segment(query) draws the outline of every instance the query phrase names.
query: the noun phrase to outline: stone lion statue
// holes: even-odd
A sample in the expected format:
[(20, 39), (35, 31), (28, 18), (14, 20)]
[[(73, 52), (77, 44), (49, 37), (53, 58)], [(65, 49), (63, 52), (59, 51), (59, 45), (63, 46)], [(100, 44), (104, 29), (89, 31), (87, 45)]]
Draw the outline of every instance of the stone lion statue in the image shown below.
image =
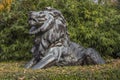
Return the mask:
[(34, 44), (34, 45), (31, 50), (32, 54), (33, 52), (33, 57), (25, 66), (25, 68), (39, 69), (49, 67), (55, 65), (59, 66), (72, 65), (76, 65), (93, 64), (103, 64), (105, 63), (103, 59), (101, 57), (97, 51), (91, 48), (88, 48), (86, 49), (83, 47), (74, 42), (70, 41), (69, 36), (67, 31), (66, 22), (66, 21), (63, 16), (61, 12), (55, 9), (50, 7), (47, 7), (43, 10), (38, 12), (34, 11), (31, 11), (29, 14), (29, 18), (28, 22), (31, 28), (29, 32), (29, 34), (31, 34), (35, 35)]

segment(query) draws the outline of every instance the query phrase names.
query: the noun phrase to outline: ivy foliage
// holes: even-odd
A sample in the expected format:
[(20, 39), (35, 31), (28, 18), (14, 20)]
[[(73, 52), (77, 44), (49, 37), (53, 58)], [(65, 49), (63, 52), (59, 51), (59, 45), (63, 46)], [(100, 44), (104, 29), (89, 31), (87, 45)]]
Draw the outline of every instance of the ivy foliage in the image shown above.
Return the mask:
[(0, 59), (3, 60), (14, 60), (29, 59), (31, 56), (30, 52), (29, 52), (32, 46), (34, 36), (29, 35), (28, 32), (28, 31), (30, 28), (27, 22), (28, 16), (29, 11), (39, 11), (43, 9), (45, 7), (50, 6), (55, 8), (61, 11), (65, 17), (65, 18), (67, 22), (67, 27), (69, 31), (70, 37), (71, 40), (74, 41), (87, 48), (87, 47), (91, 47), (97, 49), (100, 53), (102, 55), (109, 56), (120, 52), (120, 9), (118, 6), (103, 4), (105, 5), (100, 4), (96, 4), (89, 0), (63, 0), (17, 0), (12, 3), (12, 7), (10, 12), (5, 11), (0, 13)]

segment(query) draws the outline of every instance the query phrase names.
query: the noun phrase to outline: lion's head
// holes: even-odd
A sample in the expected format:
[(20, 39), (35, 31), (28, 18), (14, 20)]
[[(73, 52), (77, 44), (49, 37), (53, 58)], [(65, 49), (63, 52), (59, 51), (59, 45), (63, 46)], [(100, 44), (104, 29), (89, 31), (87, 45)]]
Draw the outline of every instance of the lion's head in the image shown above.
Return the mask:
[(63, 16), (60, 11), (59, 11), (55, 9), (50, 7), (47, 7), (43, 10), (38, 12), (34, 11), (31, 11), (29, 14), (29, 18), (28, 22), (31, 27), (30, 32), (30, 34), (35, 34), (39, 32), (44, 32), (48, 30), (54, 26), (51, 24), (55, 24), (54, 23), (58, 25), (62, 25), (62, 26), (66, 27), (66, 22)]

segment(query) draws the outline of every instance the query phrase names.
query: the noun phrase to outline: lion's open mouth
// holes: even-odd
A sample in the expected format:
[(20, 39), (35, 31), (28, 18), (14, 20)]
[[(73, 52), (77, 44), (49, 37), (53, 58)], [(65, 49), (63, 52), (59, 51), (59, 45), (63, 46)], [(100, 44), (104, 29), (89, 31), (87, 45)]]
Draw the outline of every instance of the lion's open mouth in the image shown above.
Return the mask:
[(43, 24), (42, 22), (40, 26), (40, 23), (38, 27), (38, 25), (31, 25), (31, 27), (29, 32), (34, 32), (35, 31), (43, 25)]
[(30, 23), (29, 24), (31, 27), (29, 33), (30, 31), (30, 33), (35, 31), (39, 29), (37, 28), (39, 28), (45, 23), (42, 22), (37, 24), (35, 21), (31, 20), (29, 20)]

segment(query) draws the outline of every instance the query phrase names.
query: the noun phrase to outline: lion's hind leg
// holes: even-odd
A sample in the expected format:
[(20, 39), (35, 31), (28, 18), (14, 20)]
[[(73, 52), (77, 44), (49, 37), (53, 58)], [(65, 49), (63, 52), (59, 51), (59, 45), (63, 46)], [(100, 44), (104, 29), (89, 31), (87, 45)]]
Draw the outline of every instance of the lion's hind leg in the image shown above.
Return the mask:
[[(104, 64), (106, 62), (102, 59), (102, 57), (99, 55), (99, 53), (95, 50), (91, 48), (87, 48), (85, 52), (85, 56), (87, 61), (86, 62), (92, 62), (90, 64), (92, 63), (92, 64)], [(89, 64), (89, 63), (88, 64)]]

